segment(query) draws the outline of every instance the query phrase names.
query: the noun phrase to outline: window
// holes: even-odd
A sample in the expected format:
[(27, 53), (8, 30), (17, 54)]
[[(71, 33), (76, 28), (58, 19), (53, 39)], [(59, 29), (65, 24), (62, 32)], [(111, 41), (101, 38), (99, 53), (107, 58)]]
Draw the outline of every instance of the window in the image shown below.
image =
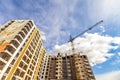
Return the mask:
[(47, 76), (44, 77), (47, 78)]
[(28, 56), (30, 54), (28, 50), (27, 49), (26, 54)]
[(13, 54), (15, 52), (15, 48), (12, 48), (14, 47), (9, 45), (6, 47), (6, 51), (7, 50), (11, 53)]
[(5, 63), (1, 61), (0, 62), (0, 70), (2, 70), (5, 65)]
[(31, 71), (30, 71), (30, 72), (31, 77), (33, 72)]
[(44, 76), (40, 77), (43, 78), (43, 77)]
[(2, 29), (1, 27), (1, 31), (5, 29), (4, 26)]
[(13, 40), (9, 43), (11, 43), (17, 48), (19, 45), (19, 43), (15, 40)]
[(84, 75), (81, 76), (86, 77)]
[(86, 59), (86, 58), (85, 54), (83, 57)]
[(27, 26), (24, 27), (29, 31), (31, 29)]
[(26, 35), (28, 33), (26, 29), (24, 28), (22, 29), (25, 33)]
[(30, 58), (33, 56), (30, 54), (29, 57)]
[(19, 65), (22, 69), (23, 64), (22, 60)]
[(5, 52), (1, 52), (0, 55), (0, 57), (7, 61), (9, 60), (11, 56), (7, 53)]
[(27, 77), (26, 75), (25, 80), (28, 80), (28, 76)]
[(15, 59), (13, 59), (11, 63), (13, 65), (15, 61)]
[(15, 73), (15, 75), (19, 75), (20, 71), (18, 68)]
[(63, 60), (65, 60), (65, 57), (62, 57)]
[(32, 27), (33, 25), (32, 21), (29, 21), (29, 22), (31, 25)]
[(25, 36), (23, 32), (22, 31), (17, 34), (20, 34), (24, 39)]
[(24, 65), (23, 69), (26, 70), (27, 69), (27, 65)]
[(15, 75), (14, 77), (13, 75), (12, 80), (16, 80)]
[(22, 71), (20, 74), (20, 77), (23, 77), (25, 73), (25, 72)]
[(20, 36), (16, 35), (15, 38), (20, 42), (22, 42), (22, 38)]

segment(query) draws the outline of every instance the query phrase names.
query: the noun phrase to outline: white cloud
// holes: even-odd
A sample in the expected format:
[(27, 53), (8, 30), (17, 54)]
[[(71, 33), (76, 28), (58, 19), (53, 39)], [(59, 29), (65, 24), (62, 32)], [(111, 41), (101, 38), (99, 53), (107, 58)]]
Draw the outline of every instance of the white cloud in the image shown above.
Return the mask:
[(120, 71), (115, 71), (111, 72), (102, 74), (96, 76), (96, 80), (120, 80)]
[[(120, 8), (119, 10), (120, 5), (118, 4), (120, 4), (120, 0), (95, 0), (91, 2), (91, 0), (86, 2), (88, 3), (87, 7), (88, 5), (88, 13), (90, 14), (88, 14), (92, 21), (94, 18), (94, 20), (98, 19), (96, 20), (103, 19), (104, 21), (112, 19), (113, 20), (118, 20), (120, 17), (120, 13), (119, 15), (120, 11)], [(93, 13), (90, 13), (91, 12)]]
[(45, 41), (46, 41), (46, 37), (44, 32), (41, 31), (40, 33), (41, 35), (41, 39)]
[(120, 57), (120, 52), (118, 54)]
[(105, 28), (102, 26), (100, 26), (100, 27), (103, 33), (104, 31), (105, 33)]
[[(120, 43), (120, 37), (113, 37), (107, 36), (103, 36), (97, 33), (92, 34), (90, 33), (86, 33), (85, 32), (84, 37), (78, 37), (78, 38), (74, 40), (74, 45), (76, 53), (77, 52), (81, 52), (79, 53), (87, 55), (92, 66), (98, 64), (102, 63), (106, 61), (114, 55), (115, 54), (111, 53), (108, 52), (112, 49), (117, 49), (119, 47)], [(54, 50), (56, 52), (66, 53), (70, 53), (71, 51), (71, 44), (69, 43), (65, 43), (67, 44), (59, 45), (55, 45)], [(113, 43), (117, 45), (115, 46), (111, 45), (111, 43)]]

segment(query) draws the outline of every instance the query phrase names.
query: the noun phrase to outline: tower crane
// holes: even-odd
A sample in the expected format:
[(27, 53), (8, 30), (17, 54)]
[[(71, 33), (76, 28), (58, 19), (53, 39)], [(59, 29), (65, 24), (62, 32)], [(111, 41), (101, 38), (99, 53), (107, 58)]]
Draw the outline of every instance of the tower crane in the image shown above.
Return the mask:
[(71, 34), (70, 37), (70, 38), (68, 42), (72, 43), (71, 44), (72, 52), (73, 55), (74, 53), (74, 49), (75, 51), (73, 41), (78, 37), (82, 35), (86, 32), (92, 29), (104, 21), (102, 20), (98, 22), (92, 26), (82, 32), (76, 36), (72, 38)]

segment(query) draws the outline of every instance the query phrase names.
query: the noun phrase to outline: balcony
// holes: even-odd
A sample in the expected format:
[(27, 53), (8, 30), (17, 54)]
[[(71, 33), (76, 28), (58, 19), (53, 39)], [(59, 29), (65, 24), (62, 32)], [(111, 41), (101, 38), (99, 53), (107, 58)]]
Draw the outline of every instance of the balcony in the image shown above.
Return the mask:
[(15, 51), (15, 48), (13, 46), (9, 45), (4, 49), (10, 52), (12, 55)]
[(27, 65), (24, 65), (23, 68), (25, 71), (27, 69)]
[(13, 40), (9, 43), (13, 44), (16, 48), (20, 45), (19, 44), (16, 40)]
[(7, 53), (5, 52), (1, 52), (0, 55), (1, 58), (7, 61), (9, 60), (11, 56)]
[(22, 71), (20, 74), (20, 77), (23, 77), (25, 73), (25, 72)]
[(10, 70), (11, 68), (12, 67), (8, 67), (6, 71), (7, 74)]
[(33, 22), (31, 21), (30, 20), (28, 24), (31, 26), (33, 26)]
[(20, 34), (24, 39), (25, 35), (22, 31), (17, 34)]
[(5, 65), (5, 63), (1, 61), (0, 62), (0, 70), (2, 70)]
[(29, 31), (30, 30), (28, 26), (25, 26), (25, 28), (27, 31), (28, 33)]
[(15, 75), (19, 76), (20, 72), (20, 69), (17, 69), (15, 73)]
[(22, 42), (22, 38), (18, 35), (16, 35), (15, 38), (16, 39), (21, 43)]
[(28, 33), (26, 29), (24, 27), (22, 30), (26, 35)]

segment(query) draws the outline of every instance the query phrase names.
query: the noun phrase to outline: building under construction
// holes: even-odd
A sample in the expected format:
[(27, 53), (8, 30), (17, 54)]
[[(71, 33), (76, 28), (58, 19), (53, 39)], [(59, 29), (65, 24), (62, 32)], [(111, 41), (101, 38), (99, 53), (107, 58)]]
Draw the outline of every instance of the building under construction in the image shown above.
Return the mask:
[(40, 80), (95, 80), (95, 78), (90, 66), (89, 62), (87, 58), (87, 56), (78, 54), (67, 55), (67, 53), (65, 56), (61, 56), (59, 52), (57, 56), (55, 56), (46, 54), (44, 58), (44, 60), (42, 64), (43, 66), (41, 67)]
[(60, 53), (56, 56), (47, 54), (45, 49), (43, 48), (42, 43), (40, 32), (37, 28), (32, 20), (14, 20), (7, 22), (7, 23), (0, 27), (0, 80), (95, 80), (95, 78), (90, 66), (87, 56), (78, 54), (79, 53), (69, 55), (61, 56)]

